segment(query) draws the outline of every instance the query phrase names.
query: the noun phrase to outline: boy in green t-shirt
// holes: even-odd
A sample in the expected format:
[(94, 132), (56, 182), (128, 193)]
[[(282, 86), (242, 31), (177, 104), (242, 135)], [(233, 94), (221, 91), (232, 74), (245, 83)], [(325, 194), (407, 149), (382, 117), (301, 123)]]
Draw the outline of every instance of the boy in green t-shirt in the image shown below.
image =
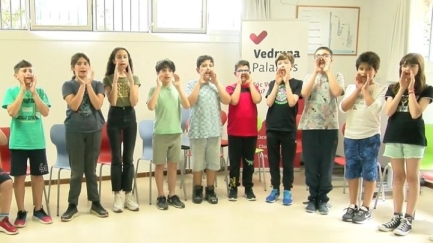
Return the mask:
[[(188, 100), (184, 92), (180, 87), (180, 80), (178, 75), (174, 74), (175, 70), (175, 65), (171, 60), (165, 59), (157, 62), (156, 67), (156, 71), (158, 76), (156, 82), (158, 84), (150, 89), (147, 104), (149, 110), (155, 110), (155, 118), (153, 144), (153, 162), (156, 166), (155, 171), (155, 179), (157, 186), (158, 193), (157, 202), (157, 208), (161, 210), (167, 210), (169, 204), (177, 208), (184, 208), (185, 205), (175, 193), (177, 170), (177, 164), (181, 159), (181, 107), (188, 109), (190, 105)], [(163, 189), (164, 167), (167, 162), (168, 174), (169, 194), (166, 199)]]
[(52, 223), (52, 219), (44, 210), (42, 206), (42, 200), (44, 185), (43, 175), (48, 174), (48, 168), (46, 154), (46, 148), (42, 117), (48, 117), (50, 104), (43, 88), (36, 88), (37, 80), (32, 70), (32, 64), (24, 59), (14, 66), (15, 78), (19, 81), (19, 85), (8, 88), (5, 95), (2, 106), (12, 118), (11, 122), (9, 148), (11, 152), (11, 170), (10, 175), (14, 177), (14, 190), (18, 208), (18, 213), (14, 225), (19, 228), (25, 227), (27, 213), (24, 207), (25, 184), (25, 180), (27, 173), (27, 161), (29, 160), (32, 185), (34, 207), (33, 214), (34, 219), (44, 224), (48, 224)]

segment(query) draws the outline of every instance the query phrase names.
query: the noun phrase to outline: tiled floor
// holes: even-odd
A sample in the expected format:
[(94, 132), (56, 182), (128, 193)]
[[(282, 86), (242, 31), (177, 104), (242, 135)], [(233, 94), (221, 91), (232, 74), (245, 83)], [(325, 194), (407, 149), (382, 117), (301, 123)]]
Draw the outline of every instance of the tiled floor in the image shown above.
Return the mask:
[[(344, 209), (347, 205), (348, 194), (344, 195), (341, 188), (335, 188), (331, 193), (332, 206), (330, 214), (326, 216), (305, 213), (303, 202), (307, 196), (302, 172), (295, 172), (294, 204), (288, 207), (282, 206), (280, 200), (273, 204), (263, 202), (269, 191), (265, 192), (256, 175), (256, 184), (255, 191), (258, 201), (250, 202), (241, 197), (237, 202), (228, 202), (222, 174), (219, 178), (219, 186), (217, 190), (220, 201), (218, 205), (211, 205), (204, 201), (201, 205), (194, 205), (188, 197), (185, 209), (170, 208), (166, 211), (160, 211), (155, 206), (148, 203), (148, 178), (142, 178), (138, 179), (141, 211), (137, 212), (126, 211), (120, 214), (116, 214), (111, 211), (112, 198), (111, 187), (109, 181), (104, 181), (102, 186), (103, 190), (102, 203), (110, 211), (110, 217), (102, 219), (88, 213), (90, 205), (86, 202), (86, 194), (84, 186), (79, 206), (80, 216), (67, 223), (60, 222), (60, 218), (55, 217), (56, 199), (55, 186), (51, 198), (51, 212), (54, 217), (54, 223), (50, 225), (43, 225), (37, 222), (29, 220), (28, 225), (20, 231), (19, 235), (11, 236), (0, 234), (0, 243), (29, 242), (57, 242), (61, 243), (78, 242), (82, 243), (93, 242), (207, 242), (289, 242), (293, 243), (334, 242), (366, 243), (385, 242), (428, 242), (428, 234), (433, 233), (433, 212), (432, 201), (433, 191), (427, 188), (423, 188), (418, 207), (416, 220), (413, 225), (414, 231), (406, 237), (398, 237), (388, 233), (378, 232), (376, 227), (379, 223), (387, 221), (392, 215), (392, 202), (389, 197), (386, 202), (379, 201), (378, 209), (374, 210), (372, 220), (362, 225), (342, 222), (340, 218)], [(60, 214), (66, 210), (68, 185), (61, 185), (61, 197)], [(31, 211), (32, 200), (29, 187), (26, 198), (27, 210)], [(189, 195), (191, 190), (191, 177), (189, 174), (186, 181)], [(12, 207), (12, 220), (15, 220), (16, 210), (15, 201)], [(337, 186), (341, 182), (336, 181)], [(179, 189), (179, 195), (183, 195)]]

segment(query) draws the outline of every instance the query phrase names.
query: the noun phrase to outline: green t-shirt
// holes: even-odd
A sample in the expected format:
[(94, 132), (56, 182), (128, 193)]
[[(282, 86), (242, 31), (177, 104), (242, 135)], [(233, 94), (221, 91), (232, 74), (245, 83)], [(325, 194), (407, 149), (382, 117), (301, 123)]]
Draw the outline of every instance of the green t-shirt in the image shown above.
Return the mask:
[[(155, 110), (154, 134), (178, 134), (182, 133), (181, 124), (181, 104), (180, 97), (178, 92), (174, 86), (170, 85), (171, 86), (163, 86), (160, 91)], [(148, 101), (152, 96), (156, 87), (152, 87), (149, 92)]]
[[(41, 115), (37, 108), (31, 93), (30, 91), (26, 91), (19, 111), (18, 110), (18, 115), (11, 120), (11, 131), (9, 143), (9, 149), (16, 149), (31, 150), (38, 149), (45, 149), (46, 145), (43, 125)], [(18, 85), (7, 89), (2, 106), (5, 109), (14, 102), (21, 89)], [(49, 107), (51, 107), (47, 96), (42, 88), (36, 88), (36, 91), (42, 101)]]
[[(130, 84), (129, 80), (125, 77), (119, 77), (119, 78), (117, 82), (118, 93), (117, 91), (118, 96), (117, 101), (115, 106), (118, 107), (126, 107), (131, 106), (130, 99)], [(115, 75), (108, 75), (110, 76), (106, 76), (103, 80), (104, 86), (108, 86), (112, 87), (113, 81), (113, 76)], [(140, 82), (139, 78), (137, 76), (133, 75), (134, 83), (136, 85), (141, 85)]]

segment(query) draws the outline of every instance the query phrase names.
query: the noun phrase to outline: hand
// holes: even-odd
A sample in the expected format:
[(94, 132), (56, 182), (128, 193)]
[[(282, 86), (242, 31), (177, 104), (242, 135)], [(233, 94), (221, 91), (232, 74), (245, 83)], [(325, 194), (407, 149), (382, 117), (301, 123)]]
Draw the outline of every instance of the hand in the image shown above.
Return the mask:
[(19, 80), (21, 90), (24, 91), (26, 91), (26, 86), (25, 81), (23, 81)]
[(207, 70), (203, 69), (202, 69), (200, 73), (200, 75), (199, 84), (202, 85), (206, 83), (207, 82), (204, 78), (205, 74)]
[(32, 81), (29, 91), (33, 94), (37, 93), (36, 92), (36, 88), (37, 80), (36, 75), (33, 75)]
[(214, 71), (210, 71), (210, 74), (211, 80), (209, 81), (215, 85), (217, 84), (217, 76), (215, 72)]
[(130, 65), (129, 63), (128, 66), (126, 70), (126, 74), (128, 79), (130, 82), (134, 82), (133, 75)]
[(119, 79), (118, 64), (119, 63), (116, 63), (113, 76), (113, 84), (117, 83), (118, 79)]
[(245, 84), (253, 84), (252, 78), (250, 74), (249, 76), (247, 73), (247, 80)]
[(90, 76), (87, 76), (86, 84), (91, 84), (93, 82), (94, 78), (94, 76), (95, 72), (92, 70), (91, 69)]
[(317, 58), (316, 60), (315, 58), (314, 72), (319, 73), (323, 71), (323, 68), (325, 64), (325, 61), (321, 58)]
[(409, 89), (413, 90), (414, 89), (415, 79), (415, 78), (412, 71), (410, 69), (409, 77), (410, 75), (410, 81), (408, 86), (408, 90)]
[(404, 91), (408, 88), (410, 81), (410, 72), (408, 71), (404, 71), (401, 73), (400, 82), (399, 80), (400, 88), (403, 92)]
[(237, 77), (237, 84), (242, 85), (242, 75), (244, 74), (239, 74), (235, 77)]
[(362, 93), (365, 95), (368, 90), (369, 83), (367, 80), (363, 85), (361, 89)]
[(159, 87), (163, 86), (162, 85), (162, 83), (159, 76), (158, 76), (156, 80), (156, 85)]
[(329, 59), (325, 61), (324, 62), (324, 66), (322, 70), (325, 72), (329, 71), (330, 69), (330, 60)]
[(278, 69), (276, 74), (275, 81), (278, 85), (281, 84), (285, 73), (285, 70), (283, 69)]
[(178, 75), (177, 74), (173, 74), (173, 81), (172, 79), (173, 84), (176, 88), (180, 87), (180, 79)]

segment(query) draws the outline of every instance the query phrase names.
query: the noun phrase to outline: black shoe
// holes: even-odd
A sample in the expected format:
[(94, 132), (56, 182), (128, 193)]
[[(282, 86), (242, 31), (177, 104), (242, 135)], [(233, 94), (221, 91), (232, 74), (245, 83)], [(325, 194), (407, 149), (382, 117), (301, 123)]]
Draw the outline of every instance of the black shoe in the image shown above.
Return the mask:
[(208, 186), (207, 188), (206, 186), (206, 190), (205, 199), (211, 204), (216, 204), (218, 203), (218, 199), (214, 190), (214, 186)]
[(194, 186), (192, 199), (193, 203), (198, 204), (200, 204), (202, 202), (203, 198), (203, 186)]
[(90, 212), (94, 214), (99, 217), (104, 218), (108, 217), (108, 211), (105, 210), (102, 206), (99, 201), (94, 201), (96, 202), (92, 202), (92, 204)]
[(318, 210), (321, 215), (327, 215), (329, 212), (329, 206), (327, 202), (319, 202), (318, 205)]
[(181, 201), (177, 195), (173, 195), (173, 196), (170, 197), (170, 195), (167, 199), (168, 204), (176, 208), (182, 209), (185, 208), (185, 204)]
[(237, 187), (232, 187), (234, 188), (230, 188), (229, 193), (228, 200), (231, 201), (237, 201), (238, 193)]
[(363, 206), (356, 212), (356, 213), (353, 218), (352, 222), (354, 223), (361, 224), (371, 219), (371, 214), (370, 210)]
[(400, 223), (398, 227), (393, 231), (395, 235), (402, 236), (404, 236), (410, 233), (412, 229), (412, 218), (410, 217), (404, 217), (406, 218), (402, 218)]
[(256, 201), (256, 197), (254, 193), (252, 188), (245, 188), (245, 196), (248, 201)]
[(306, 209), (305, 207), (306, 212), (311, 213), (312, 213), (316, 212), (317, 208), (317, 206), (316, 201), (312, 200), (313, 201), (308, 201), (307, 204)]
[(352, 205), (345, 209), (346, 211), (344, 215), (342, 216), (342, 220), (345, 222), (352, 222), (355, 214), (357, 213), (358, 209), (359, 208), (355, 205), (354, 207), (350, 207), (352, 206)]
[(70, 203), (66, 211), (61, 217), (61, 221), (63, 222), (67, 222), (71, 221), (71, 220), (79, 215), (76, 205)]
[(156, 205), (159, 210), (166, 210), (168, 209), (168, 205), (167, 200), (165, 196), (159, 196), (157, 199)]

